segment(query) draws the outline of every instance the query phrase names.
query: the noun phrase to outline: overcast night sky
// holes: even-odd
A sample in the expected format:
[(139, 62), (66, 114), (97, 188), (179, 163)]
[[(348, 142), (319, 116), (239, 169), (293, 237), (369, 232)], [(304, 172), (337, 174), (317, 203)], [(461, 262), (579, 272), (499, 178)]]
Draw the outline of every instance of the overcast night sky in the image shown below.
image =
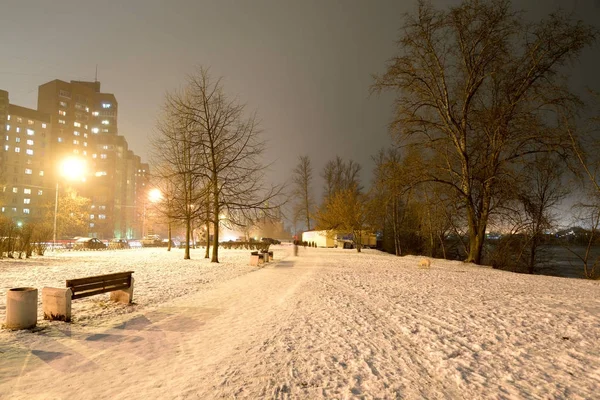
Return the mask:
[[(2, 0), (0, 7), (0, 88), (9, 91), (11, 103), (36, 108), (37, 86), (51, 80), (93, 80), (96, 64), (103, 91), (115, 94), (119, 103), (119, 133), (127, 138), (131, 149), (147, 161), (149, 136), (154, 128), (156, 117), (166, 91), (177, 88), (198, 65), (209, 66), (214, 77), (223, 76), (226, 92), (247, 103), (249, 110), (257, 110), (269, 147), (267, 161), (273, 160), (271, 179), (280, 182), (287, 178), (299, 155), (310, 155), (317, 176), (327, 160), (337, 155), (363, 164), (363, 184), (368, 185), (372, 166), (370, 158), (378, 149), (390, 143), (387, 127), (391, 114), (391, 95), (368, 96), (373, 74), (384, 72), (386, 61), (396, 53), (395, 45), (403, 13), (415, 10), (416, 1), (208, 1), (108, 0), (101, 2), (80, 0), (26, 1)], [(529, 15), (538, 18), (561, 6), (586, 22), (600, 27), (600, 0), (595, 0), (513, 1), (515, 6), (530, 11)], [(572, 84), (578, 92), (587, 86), (600, 91), (598, 72), (600, 50), (598, 45), (588, 49), (574, 69)], [(458, 2), (438, 0), (434, 4), (444, 6)], [(315, 181), (315, 192), (319, 193), (323, 182)]]

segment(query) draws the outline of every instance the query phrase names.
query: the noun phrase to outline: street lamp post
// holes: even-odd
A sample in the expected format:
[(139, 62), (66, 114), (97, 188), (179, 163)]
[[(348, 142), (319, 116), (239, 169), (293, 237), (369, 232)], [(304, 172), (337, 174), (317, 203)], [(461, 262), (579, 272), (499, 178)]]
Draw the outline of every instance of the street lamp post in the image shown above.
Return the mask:
[[(59, 175), (71, 180), (77, 179), (83, 176), (85, 168), (85, 161), (81, 159), (77, 158), (68, 158), (63, 160), (60, 166), (59, 171)], [(58, 200), (59, 182), (57, 177), (55, 192), (54, 218), (53, 229), (53, 250), (57, 249), (56, 248), (57, 219), (58, 205)]]
[(144, 198), (143, 208), (142, 231), (142, 238), (146, 237), (145, 231), (147, 212), (147, 204), (149, 200), (152, 203), (156, 203), (162, 199), (162, 194), (160, 190), (156, 188), (150, 190)]
[(59, 188), (58, 179), (56, 183), (55, 194), (54, 217), (53, 230), (53, 250), (57, 249), (56, 248), (56, 236), (57, 220), (58, 200), (58, 190)]

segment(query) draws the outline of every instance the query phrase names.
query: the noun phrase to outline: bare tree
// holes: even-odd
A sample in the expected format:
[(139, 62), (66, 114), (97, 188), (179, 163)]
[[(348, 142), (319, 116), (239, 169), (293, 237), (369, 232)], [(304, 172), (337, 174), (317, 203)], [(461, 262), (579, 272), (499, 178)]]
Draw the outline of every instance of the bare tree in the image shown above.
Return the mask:
[(313, 198), (311, 194), (311, 188), (313, 177), (313, 172), (309, 157), (307, 156), (299, 156), (299, 161), (293, 171), (294, 194), (297, 199), (296, 206), (294, 212), (301, 219), (306, 222), (306, 230), (311, 230), (311, 221), (315, 206)]
[[(184, 181), (189, 190), (188, 204), (204, 216), (203, 221), (210, 221), (214, 230), (211, 262), (218, 262), (219, 226), (224, 222), (230, 225), (242, 225), (245, 220), (272, 217), (280, 204), (278, 200), (282, 186), (265, 186), (263, 182), (266, 167), (262, 162), (262, 155), (265, 149), (265, 143), (261, 140), (256, 115), (246, 116), (244, 105), (228, 98), (225, 94), (221, 79), (212, 80), (206, 68), (200, 68), (196, 74), (188, 76), (185, 88), (168, 96), (168, 114), (182, 136), (167, 140), (180, 142), (178, 152), (185, 156), (189, 154), (190, 160), (185, 176), (189, 176), (191, 181)], [(197, 206), (208, 198), (210, 207)], [(196, 181), (198, 190), (192, 190)]]
[(578, 101), (569, 91), (560, 71), (595, 39), (596, 33), (591, 27), (572, 21), (564, 14), (556, 13), (537, 23), (526, 23), (520, 14), (511, 11), (511, 2), (506, 0), (464, 0), (461, 4), (446, 11), (438, 11), (428, 2), (420, 1), (417, 15), (407, 15), (398, 44), (401, 54), (390, 61), (385, 75), (375, 78), (374, 91), (393, 90), (398, 92), (395, 120), (392, 126), (398, 140), (423, 149), (422, 180), (448, 185), (460, 196), (465, 209), (469, 240), (468, 262), (480, 263), (488, 220), (509, 183), (519, 171), (518, 165), (526, 155), (540, 152), (557, 151), (565, 147), (566, 138), (554, 113), (558, 108), (569, 113)]
[(363, 190), (359, 183), (359, 174), (361, 170), (361, 166), (352, 160), (346, 162), (341, 157), (337, 156), (334, 160), (330, 160), (325, 166), (322, 173), (322, 177), (325, 181), (324, 192), (324, 198), (325, 202), (338, 191), (341, 191), (353, 188), (358, 191)]
[(153, 139), (153, 162), (158, 168), (155, 175), (164, 186), (167, 203), (163, 209), (163, 214), (173, 219), (182, 221), (186, 228), (185, 250), (184, 259), (190, 259), (190, 244), (192, 237), (193, 221), (201, 215), (203, 210), (202, 203), (206, 196), (207, 189), (207, 180), (196, 172), (204, 167), (203, 160), (196, 147), (198, 125), (182, 105), (192, 100), (192, 95), (184, 90), (166, 96), (162, 117), (157, 126), (157, 134)]
[(522, 204), (526, 219), (526, 231), (528, 238), (528, 254), (527, 265), (528, 273), (532, 274), (536, 272), (539, 255), (539, 249), (544, 231), (554, 226), (554, 217), (552, 211), (569, 193), (568, 185), (563, 181), (564, 163), (554, 157), (547, 155), (535, 157), (525, 168), (526, 185), (518, 194), (518, 200)]

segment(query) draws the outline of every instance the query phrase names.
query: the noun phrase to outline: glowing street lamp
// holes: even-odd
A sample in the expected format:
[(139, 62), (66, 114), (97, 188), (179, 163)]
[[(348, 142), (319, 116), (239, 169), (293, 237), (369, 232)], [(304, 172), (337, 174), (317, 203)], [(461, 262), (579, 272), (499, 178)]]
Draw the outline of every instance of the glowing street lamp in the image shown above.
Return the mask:
[[(59, 166), (59, 175), (69, 180), (75, 180), (79, 179), (83, 177), (85, 172), (85, 161), (79, 158), (72, 157), (62, 160)], [(53, 230), (53, 249), (57, 248), (56, 247), (57, 215), (58, 207), (58, 200), (59, 182), (57, 177), (56, 185), (55, 196), (54, 219)]]
[(142, 237), (146, 237), (145, 232), (146, 221), (147, 207), (147, 202), (146, 200), (150, 201), (151, 203), (155, 203), (159, 202), (162, 198), (162, 193), (159, 189), (155, 188), (150, 190), (149, 190), (143, 204), (144, 204), (143, 212), (142, 231)]

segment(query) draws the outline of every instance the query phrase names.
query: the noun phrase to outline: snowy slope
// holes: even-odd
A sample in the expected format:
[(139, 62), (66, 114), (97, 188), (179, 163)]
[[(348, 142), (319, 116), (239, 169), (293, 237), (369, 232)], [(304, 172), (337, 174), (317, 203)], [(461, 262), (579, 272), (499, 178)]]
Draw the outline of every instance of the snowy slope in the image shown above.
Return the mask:
[[(449, 261), (433, 260), (431, 269), (419, 269), (417, 257), (398, 258), (371, 250), (360, 254), (339, 249), (301, 249), (300, 257), (293, 258), (282, 248), (275, 253), (279, 261), (261, 269), (246, 266), (248, 251), (223, 251), (225, 263), (215, 266), (204, 261), (180, 262), (175, 255), (142, 251), (119, 252), (118, 256), (103, 253), (60, 257), (60, 266), (44, 259), (45, 266), (27, 266), (22, 262), (0, 262), (1, 286), (49, 284), (56, 286), (77, 267), (76, 277), (92, 272), (136, 270), (135, 306), (125, 307), (96, 299), (74, 309), (74, 324), (41, 322), (42, 329), (34, 333), (0, 331), (0, 398), (208, 398), (470, 398), (597, 398), (600, 391), (600, 282), (539, 276), (518, 275)], [(185, 292), (177, 292), (183, 281), (192, 287)]]

